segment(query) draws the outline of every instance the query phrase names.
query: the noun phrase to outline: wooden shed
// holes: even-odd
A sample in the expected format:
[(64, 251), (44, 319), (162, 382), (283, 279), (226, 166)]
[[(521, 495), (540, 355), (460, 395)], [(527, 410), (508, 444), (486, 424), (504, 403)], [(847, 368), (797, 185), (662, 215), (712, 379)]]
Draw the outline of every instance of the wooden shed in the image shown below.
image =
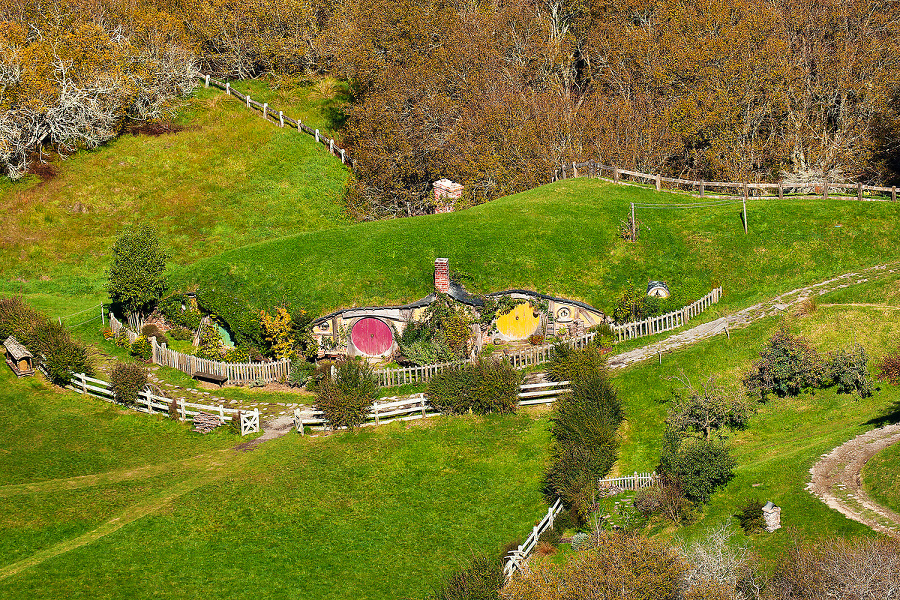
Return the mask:
[(34, 375), (33, 355), (21, 344), (13, 336), (9, 336), (3, 344), (6, 361), (15, 374), (19, 377)]

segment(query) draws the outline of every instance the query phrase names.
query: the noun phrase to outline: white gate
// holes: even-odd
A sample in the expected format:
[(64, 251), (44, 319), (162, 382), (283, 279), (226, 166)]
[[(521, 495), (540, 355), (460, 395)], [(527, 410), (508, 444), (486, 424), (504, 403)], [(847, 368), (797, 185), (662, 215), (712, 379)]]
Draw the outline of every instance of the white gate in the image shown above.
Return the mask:
[(259, 431), (259, 412), (256, 407), (253, 412), (244, 412), (240, 413), (240, 417), (241, 435), (244, 436), (250, 433), (254, 433)]

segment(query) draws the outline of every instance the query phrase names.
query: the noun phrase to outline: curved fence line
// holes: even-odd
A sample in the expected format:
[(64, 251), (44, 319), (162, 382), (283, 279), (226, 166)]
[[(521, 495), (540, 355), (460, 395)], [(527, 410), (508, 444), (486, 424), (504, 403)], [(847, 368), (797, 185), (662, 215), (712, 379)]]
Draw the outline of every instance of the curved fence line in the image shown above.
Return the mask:
[[(717, 287), (705, 296), (689, 305), (672, 312), (640, 321), (621, 324), (612, 326), (617, 342), (648, 336), (676, 329), (682, 326), (689, 320), (699, 315), (713, 304), (718, 302), (722, 294), (722, 287)], [(426, 382), (436, 374), (450, 368), (473, 362), (468, 359), (458, 361), (411, 367), (374, 370), (380, 386), (387, 387)], [(552, 350), (555, 344), (546, 344), (503, 355), (504, 360), (508, 360), (515, 369), (522, 369), (550, 362)], [(564, 341), (574, 348), (584, 348), (596, 337), (597, 333), (589, 333)]]
[(311, 128), (303, 123), (300, 119), (295, 120), (287, 116), (280, 110), (273, 109), (266, 103), (262, 103), (252, 100), (249, 94), (243, 94), (232, 88), (229, 83), (216, 80), (207, 75), (201, 75), (200, 79), (204, 81), (207, 88), (211, 85), (222, 90), (228, 95), (234, 96), (243, 102), (248, 109), (258, 108), (263, 116), (268, 121), (270, 116), (275, 123), (283, 127), (287, 125), (295, 128), (300, 132), (304, 132), (315, 138), (316, 142), (326, 147), (332, 155), (340, 157), (343, 164), (348, 164), (351, 169), (355, 168), (356, 161), (349, 157), (344, 149), (338, 146), (333, 138), (329, 138), (316, 129)]
[[(897, 201), (897, 187), (870, 186), (859, 183), (840, 183), (827, 181), (787, 184), (783, 182), (772, 183), (726, 182), (680, 179), (622, 169), (591, 160), (583, 162), (564, 165), (554, 170), (551, 175), (551, 181), (573, 177), (603, 178), (616, 183), (627, 183), (624, 178), (629, 178), (643, 184), (653, 184), (658, 192), (665, 186), (671, 191), (686, 192), (693, 196), (715, 198), (740, 196), (746, 198), (774, 198), (783, 199), (786, 193), (795, 198), (822, 198), (827, 200), (830, 194), (837, 194), (841, 197), (854, 197), (860, 201)], [(815, 194), (802, 193), (804, 188), (811, 188), (815, 190)], [(720, 195), (708, 195), (707, 189), (718, 190)], [(800, 190), (799, 195), (794, 195)]]
[[(267, 363), (230, 363), (205, 359), (169, 349), (165, 344), (157, 344), (155, 337), (149, 337), (152, 350), (151, 359), (153, 363), (177, 369), (192, 376), (198, 373), (223, 377), (230, 383), (241, 384), (248, 384), (257, 382), (270, 383), (284, 380), (289, 376), (291, 361), (286, 359)], [(124, 333), (131, 344), (139, 335), (118, 321), (113, 313), (109, 313), (109, 327), (117, 335)]]

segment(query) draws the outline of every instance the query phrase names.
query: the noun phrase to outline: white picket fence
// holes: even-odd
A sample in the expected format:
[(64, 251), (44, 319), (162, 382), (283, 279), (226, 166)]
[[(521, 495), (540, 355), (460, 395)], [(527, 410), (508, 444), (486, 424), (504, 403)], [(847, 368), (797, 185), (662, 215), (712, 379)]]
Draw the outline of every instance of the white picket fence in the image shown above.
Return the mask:
[(512, 550), (508, 555), (504, 568), (504, 573), (508, 580), (512, 577), (515, 571), (523, 569), (528, 558), (536, 546), (541, 535), (547, 530), (553, 528), (555, 518), (563, 509), (561, 498), (557, 498), (553, 505), (548, 509), (547, 513), (539, 523), (534, 526), (527, 539), (516, 550)]
[[(200, 372), (226, 377), (228, 382), (234, 384), (250, 384), (256, 382), (267, 383), (286, 380), (290, 373), (291, 361), (287, 359), (265, 363), (230, 363), (205, 359), (169, 349), (165, 344), (158, 344), (154, 336), (150, 340), (152, 350), (151, 359), (153, 363), (177, 369), (190, 375)], [(124, 332), (131, 344), (139, 335), (117, 320), (114, 314), (110, 312), (109, 319), (110, 329), (117, 335)]]
[(692, 318), (699, 315), (713, 304), (718, 302), (722, 293), (722, 287), (717, 287), (705, 296), (689, 305), (675, 311), (662, 315), (645, 319), (641, 321), (631, 322), (613, 326), (617, 342), (651, 335), (676, 329), (682, 326)]
[(618, 488), (628, 491), (633, 491), (659, 484), (660, 479), (656, 472), (648, 473), (642, 473), (634, 472), (634, 474), (615, 478), (600, 479), (597, 486), (601, 489)]
[[(224, 407), (223, 405), (213, 406), (187, 402), (182, 399), (177, 401), (181, 421), (203, 412), (213, 414), (218, 414), (222, 422), (233, 420), (240, 413), (242, 436), (260, 431), (259, 412), (256, 407), (252, 411), (242, 411), (238, 409)], [(109, 382), (88, 376), (82, 373), (73, 373), (72, 381), (66, 388), (79, 393), (89, 395), (111, 402), (115, 403), (115, 399)], [(138, 393), (136, 404), (131, 407), (135, 410), (151, 414), (158, 413), (169, 414), (171, 399), (156, 395), (146, 389)]]

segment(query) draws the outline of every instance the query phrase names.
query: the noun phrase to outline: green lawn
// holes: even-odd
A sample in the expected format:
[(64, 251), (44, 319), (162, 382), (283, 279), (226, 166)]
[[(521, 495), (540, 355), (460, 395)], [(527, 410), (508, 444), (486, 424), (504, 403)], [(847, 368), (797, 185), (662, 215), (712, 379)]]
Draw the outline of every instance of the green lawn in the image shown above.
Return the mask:
[(900, 257), (897, 251), (899, 204), (866, 202), (785, 200), (750, 202), (751, 234), (744, 235), (737, 211), (727, 206), (696, 211), (646, 210), (638, 216), (642, 224), (640, 242), (632, 244), (617, 237), (617, 228), (633, 202), (682, 202), (681, 196), (585, 179), (558, 182), (456, 213), (356, 224), (324, 231), (304, 233), (225, 252), (198, 262), (174, 274), (174, 286), (208, 286), (242, 296), (257, 306), (287, 299), (319, 314), (338, 307), (401, 303), (419, 298), (431, 292), (434, 257), (449, 257), (451, 269), (469, 273), (475, 286), (485, 291), (526, 288), (583, 300), (610, 311), (616, 295), (630, 280), (643, 287), (649, 279), (665, 279), (682, 302), (691, 302), (721, 283), (725, 293), (720, 310), (741, 306), (799, 285)]
[[(96, 150), (79, 152), (58, 164), (59, 176), (43, 183), (33, 176), (17, 183), (0, 180), (0, 224), (5, 234), (0, 249), (0, 293), (24, 292), (32, 304), (57, 316), (75, 312), (106, 299), (104, 289), (110, 249), (120, 229), (137, 222), (154, 224), (160, 231), (173, 268), (232, 248), (273, 238), (345, 224), (342, 201), (349, 170), (307, 135), (267, 122), (218, 90), (200, 88), (184, 102), (175, 119), (185, 130), (157, 137), (124, 135)], [(327, 131), (339, 116), (344, 93), (341, 87), (328, 80), (316, 84), (292, 85), (275, 92), (258, 82), (234, 84), (243, 92), (252, 85), (255, 95)]]
[(878, 453), (867, 462), (862, 471), (863, 482), (866, 490), (878, 503), (900, 514), (900, 444), (895, 444)]
[(90, 398), (50, 390), (37, 379), (17, 380), (6, 372), (0, 378), (0, 509), (0, 597), (58, 598), (189, 597), (244, 598), (419, 598), (474, 551), (496, 552), (504, 543), (524, 536), (545, 509), (538, 489), (549, 442), (546, 416), (523, 414), (517, 416), (441, 418), (313, 438), (291, 434), (246, 453), (226, 449), (241, 440), (222, 431), (206, 437), (188, 432), (186, 426), (165, 419), (133, 414)]
[[(739, 506), (752, 496), (781, 506), (784, 529), (772, 535), (755, 535), (749, 543), (766, 558), (784, 550), (790, 542), (790, 527), (811, 536), (872, 534), (870, 530), (832, 510), (805, 490), (810, 468), (824, 453), (870, 428), (899, 419), (900, 388), (879, 383), (874, 397), (862, 401), (830, 389), (804, 393), (794, 398), (773, 399), (759, 407), (746, 429), (730, 435), (737, 464), (734, 478), (723, 490), (715, 494), (697, 523), (677, 530), (670, 526), (662, 528), (664, 536), (692, 539), (736, 513)], [(658, 462), (664, 420), (675, 382), (670, 378), (686, 373), (695, 383), (713, 373), (727, 386), (737, 387), (741, 376), (782, 320), (772, 317), (744, 329), (731, 331), (731, 339), (720, 336), (663, 357), (662, 366), (652, 361), (622, 372), (614, 377), (626, 406), (627, 421), (623, 429), (623, 445), (616, 468), (619, 473), (653, 470)], [(790, 330), (806, 335), (823, 353), (860, 342), (870, 354), (870, 369), (884, 353), (894, 348), (900, 332), (900, 311), (870, 307), (841, 306), (860, 302), (899, 306), (896, 300), (897, 277), (862, 287), (857, 298), (852, 287), (819, 297), (819, 308), (809, 316), (786, 318)], [(879, 472), (897, 472), (897, 461), (884, 460)]]

